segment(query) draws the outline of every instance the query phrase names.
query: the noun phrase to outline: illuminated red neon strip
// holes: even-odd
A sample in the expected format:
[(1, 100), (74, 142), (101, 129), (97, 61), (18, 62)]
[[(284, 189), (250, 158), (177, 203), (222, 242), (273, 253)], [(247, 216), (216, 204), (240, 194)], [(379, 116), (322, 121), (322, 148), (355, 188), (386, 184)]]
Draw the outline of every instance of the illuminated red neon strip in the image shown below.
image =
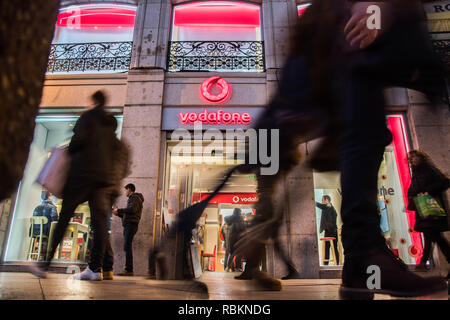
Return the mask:
[[(405, 135), (402, 116), (388, 116), (388, 126), (393, 136), (393, 145), (402, 191), (409, 228), (413, 231), (415, 222), (415, 213), (406, 209), (408, 202), (407, 192), (411, 182), (411, 177), (407, 157), (408, 147)], [(423, 251), (422, 242), (420, 233), (414, 232), (409, 234), (413, 245), (417, 246), (422, 253)], [(421, 255), (416, 258), (416, 263), (419, 263)]]
[(232, 5), (225, 4), (223, 5), (195, 5), (177, 6), (174, 13), (174, 25), (179, 27), (182, 26), (225, 26), (260, 27), (260, 11), (259, 6), (254, 5), (240, 4), (237, 3)]
[(63, 12), (58, 15), (57, 26), (62, 27), (89, 28), (115, 28), (119, 27), (124, 28), (133, 28), (135, 23), (136, 11), (130, 9), (107, 8), (103, 9), (83, 9)]

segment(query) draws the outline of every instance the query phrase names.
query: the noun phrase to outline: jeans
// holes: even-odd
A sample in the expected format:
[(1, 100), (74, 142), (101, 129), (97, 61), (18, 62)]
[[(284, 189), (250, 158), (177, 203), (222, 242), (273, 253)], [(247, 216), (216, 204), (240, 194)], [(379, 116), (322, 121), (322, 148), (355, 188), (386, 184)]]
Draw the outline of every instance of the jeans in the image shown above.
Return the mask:
[(128, 272), (133, 272), (133, 250), (132, 245), (133, 239), (138, 230), (138, 224), (135, 224), (132, 223), (124, 225), (123, 233), (124, 241), (124, 250), (126, 254), (126, 258), (125, 269)]
[(113, 266), (113, 253), (108, 232), (108, 219), (114, 199), (112, 188), (96, 185), (92, 183), (81, 181), (69, 180), (64, 189), (62, 207), (57, 225), (54, 231), (50, 254), (48, 256), (46, 264), (48, 266), (55, 253), (58, 246), (62, 241), (68, 225), (72, 217), (77, 206), (88, 200), (91, 214), (91, 225), (94, 235), (94, 242), (90, 257), (89, 268), (95, 272), (99, 272), (103, 269), (105, 271), (111, 271)]

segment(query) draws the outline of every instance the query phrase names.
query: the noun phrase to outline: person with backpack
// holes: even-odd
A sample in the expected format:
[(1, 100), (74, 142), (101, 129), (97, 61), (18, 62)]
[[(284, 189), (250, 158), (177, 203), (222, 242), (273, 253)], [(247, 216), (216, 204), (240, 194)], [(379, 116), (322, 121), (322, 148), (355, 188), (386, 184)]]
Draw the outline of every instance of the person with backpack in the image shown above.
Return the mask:
[(121, 218), (122, 219), (124, 243), (124, 250), (126, 254), (126, 259), (125, 270), (117, 275), (121, 276), (134, 276), (133, 267), (133, 252), (132, 245), (133, 239), (138, 230), (138, 226), (141, 218), (143, 206), (144, 198), (141, 193), (137, 193), (135, 185), (130, 183), (124, 187), (126, 196), (128, 197), (127, 206), (128, 207), (119, 209), (117, 208), (113, 209), (113, 214)]

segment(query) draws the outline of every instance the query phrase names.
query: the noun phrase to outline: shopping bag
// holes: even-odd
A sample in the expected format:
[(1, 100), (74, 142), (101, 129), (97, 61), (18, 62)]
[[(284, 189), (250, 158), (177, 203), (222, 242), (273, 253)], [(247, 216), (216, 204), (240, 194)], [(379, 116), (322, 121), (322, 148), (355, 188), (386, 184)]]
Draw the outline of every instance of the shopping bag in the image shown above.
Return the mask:
[(67, 148), (55, 148), (51, 150), (51, 154), (49, 158), (44, 165), (35, 182), (42, 186), (52, 194), (57, 197), (61, 199), (63, 189), (66, 182), (71, 160)]
[(446, 216), (447, 214), (443, 207), (438, 201), (438, 200), (433, 197), (430, 195), (421, 195), (423, 196), (418, 196), (414, 198), (414, 202), (418, 211), (419, 215), (424, 218), (431, 217), (442, 216)]

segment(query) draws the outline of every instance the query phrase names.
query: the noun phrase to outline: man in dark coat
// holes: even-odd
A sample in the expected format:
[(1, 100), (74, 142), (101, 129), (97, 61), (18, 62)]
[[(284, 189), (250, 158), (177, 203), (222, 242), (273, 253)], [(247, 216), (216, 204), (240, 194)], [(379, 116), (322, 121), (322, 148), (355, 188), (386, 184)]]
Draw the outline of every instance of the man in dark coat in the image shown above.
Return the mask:
[(117, 139), (115, 133), (117, 126), (117, 120), (103, 109), (107, 98), (101, 91), (96, 91), (91, 98), (92, 103), (90, 109), (81, 115), (73, 130), (74, 134), (69, 145), (68, 150), (72, 160), (66, 183), (63, 190), (63, 202), (58, 223), (54, 231), (50, 254), (48, 260), (41, 268), (36, 267), (32, 271), (36, 276), (46, 277), (50, 262), (63, 238), (64, 234), (77, 206), (88, 200), (91, 214), (91, 225), (94, 235), (94, 244), (90, 256), (89, 267), (80, 274), (75, 275), (75, 279), (84, 280), (103, 280), (102, 273), (112, 274), (113, 258), (113, 253), (110, 243), (108, 228), (108, 220), (116, 193), (116, 187), (112, 178), (114, 169), (114, 156), (117, 145)]
[(127, 208), (117, 209), (117, 208), (113, 210), (113, 214), (117, 215), (122, 219), (124, 242), (124, 250), (126, 254), (126, 261), (125, 270), (117, 275), (122, 276), (133, 276), (133, 260), (132, 245), (133, 239), (138, 230), (138, 225), (141, 218), (143, 206), (144, 198), (142, 194), (134, 192), (136, 189), (134, 184), (127, 184), (125, 187), (125, 193), (128, 198), (127, 204)]
[[(337, 213), (334, 207), (331, 203), (331, 197), (325, 194), (322, 198), (322, 203), (316, 202), (316, 206), (322, 210), (321, 218), (320, 227), (319, 233), (325, 232), (323, 237), (334, 237), (335, 239), (333, 240), (334, 248), (336, 259), (336, 264), (339, 265), (339, 257), (337, 235), (337, 226), (336, 221), (337, 217)], [(330, 243), (327, 241), (325, 245), (325, 260), (329, 259), (330, 249)], [(325, 265), (328, 265), (328, 262), (325, 262)]]

